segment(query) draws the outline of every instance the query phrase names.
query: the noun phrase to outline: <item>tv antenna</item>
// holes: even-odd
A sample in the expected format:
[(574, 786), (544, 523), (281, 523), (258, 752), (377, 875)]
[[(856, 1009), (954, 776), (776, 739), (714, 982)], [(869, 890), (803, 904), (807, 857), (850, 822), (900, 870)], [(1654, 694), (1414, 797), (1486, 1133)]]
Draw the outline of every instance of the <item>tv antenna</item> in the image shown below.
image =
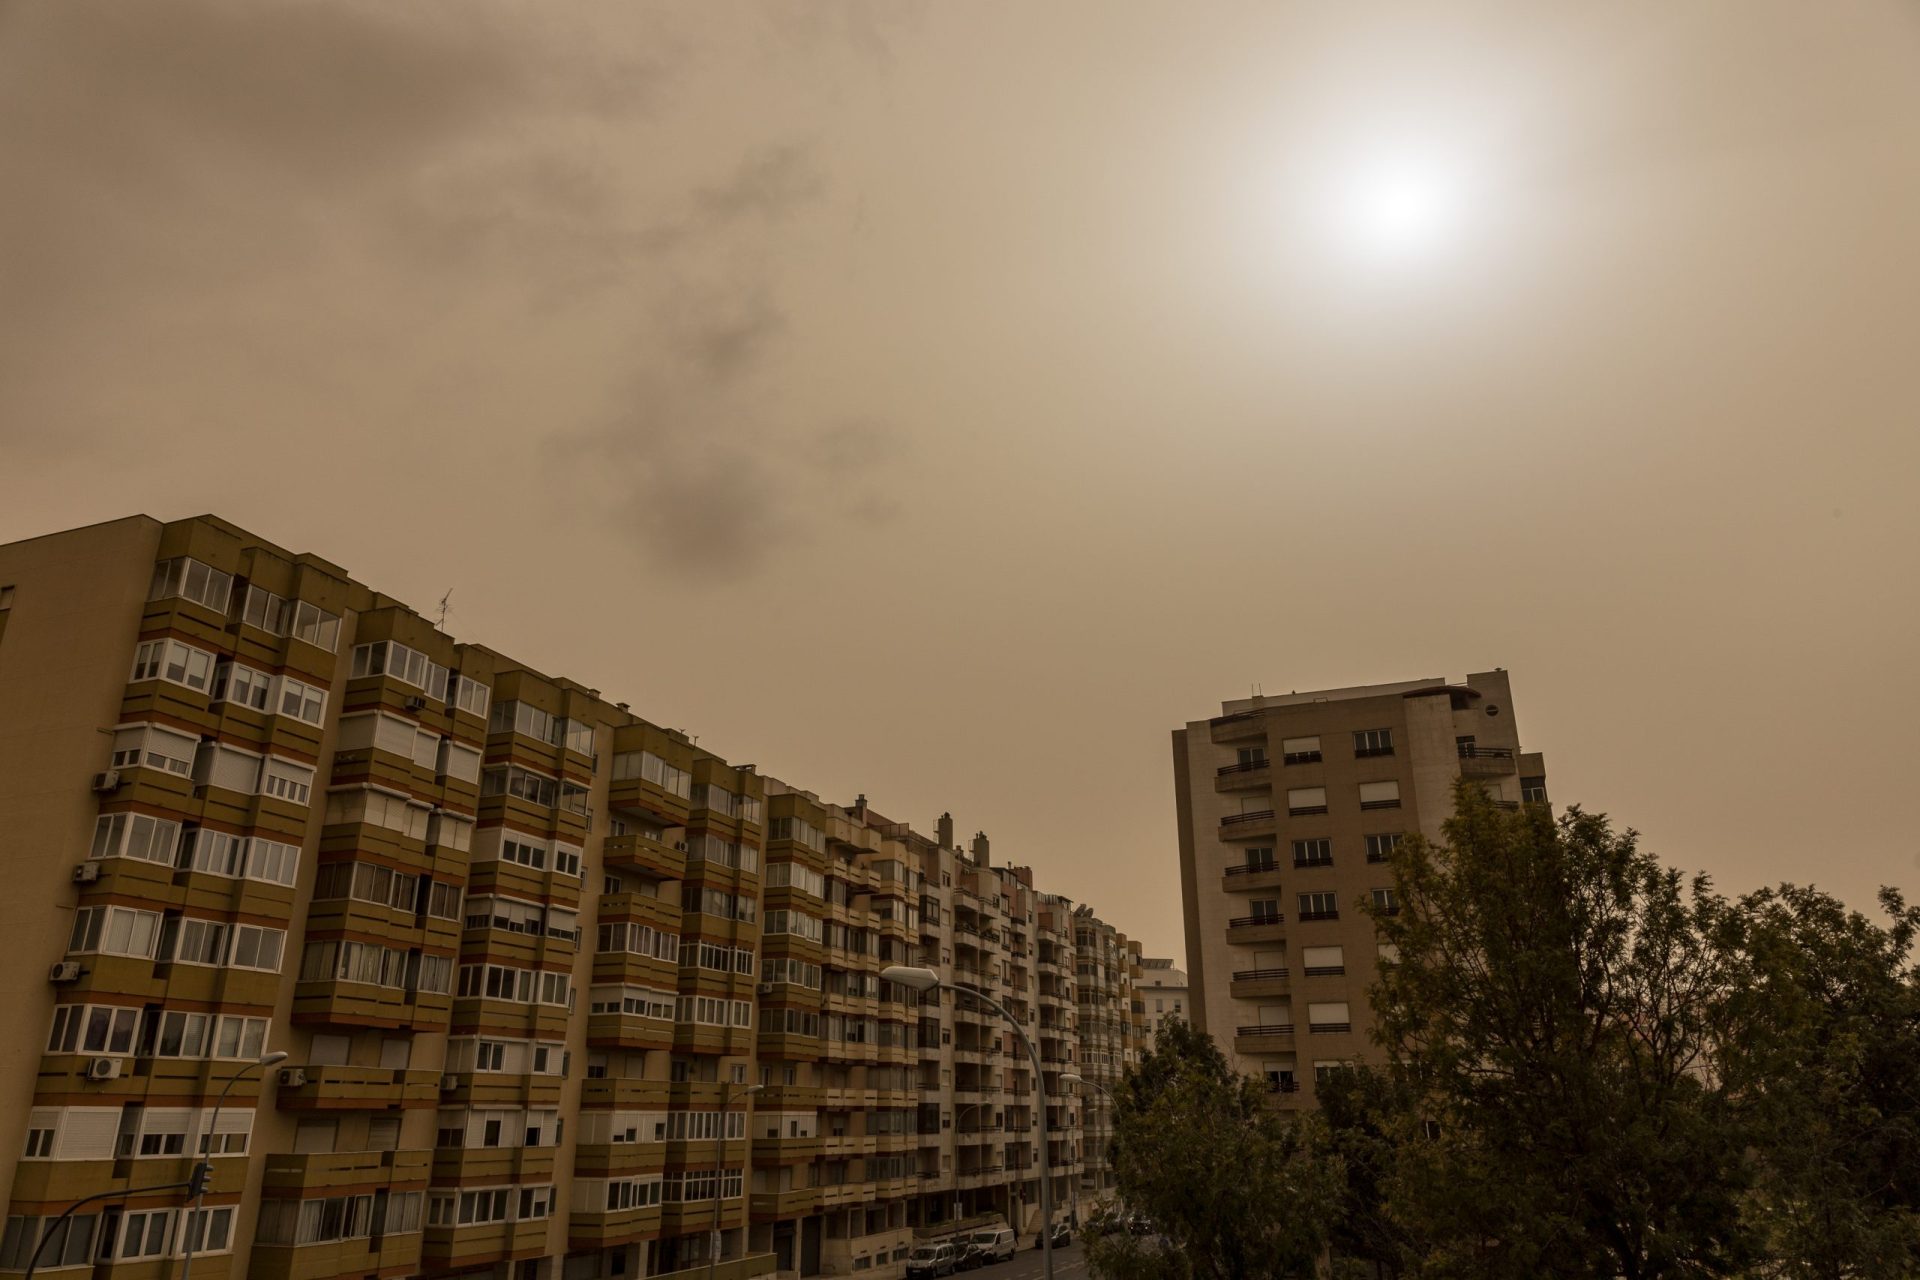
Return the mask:
[(450, 600), (453, 588), (449, 588), (447, 592), (440, 598), (438, 618), (435, 628), (444, 632), (447, 618), (450, 610)]

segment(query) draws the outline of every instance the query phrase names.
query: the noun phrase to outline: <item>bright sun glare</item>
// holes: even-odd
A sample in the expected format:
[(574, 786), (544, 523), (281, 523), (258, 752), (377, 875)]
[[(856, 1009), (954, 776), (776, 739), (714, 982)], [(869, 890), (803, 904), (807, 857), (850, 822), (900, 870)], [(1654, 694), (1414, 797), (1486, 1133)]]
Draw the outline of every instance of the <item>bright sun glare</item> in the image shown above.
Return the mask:
[(1441, 251), (1458, 230), (1465, 204), (1460, 176), (1433, 160), (1418, 158), (1386, 159), (1356, 173), (1347, 183), (1334, 212), (1344, 237), (1358, 254), (1372, 259), (1397, 261), (1428, 257)]

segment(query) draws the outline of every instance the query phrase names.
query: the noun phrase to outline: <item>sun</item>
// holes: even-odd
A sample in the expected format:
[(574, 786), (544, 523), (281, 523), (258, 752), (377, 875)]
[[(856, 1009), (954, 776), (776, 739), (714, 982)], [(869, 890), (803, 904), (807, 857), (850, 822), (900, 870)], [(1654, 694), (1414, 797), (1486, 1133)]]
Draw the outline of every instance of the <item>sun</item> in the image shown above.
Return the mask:
[(1438, 157), (1417, 155), (1384, 158), (1359, 167), (1345, 182), (1332, 210), (1342, 237), (1357, 255), (1384, 262), (1400, 262), (1430, 257), (1444, 250), (1460, 229), (1467, 205), (1464, 175)]

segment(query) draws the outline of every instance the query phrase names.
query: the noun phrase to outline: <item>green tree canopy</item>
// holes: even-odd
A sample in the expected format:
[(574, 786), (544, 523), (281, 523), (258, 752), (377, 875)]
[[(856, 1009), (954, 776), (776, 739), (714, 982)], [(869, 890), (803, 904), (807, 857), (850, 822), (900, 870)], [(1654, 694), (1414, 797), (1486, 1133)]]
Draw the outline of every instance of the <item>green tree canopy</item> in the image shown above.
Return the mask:
[(1136, 1236), (1118, 1229), (1109, 1214), (1086, 1237), (1089, 1262), (1096, 1274), (1121, 1280), (1180, 1277), (1198, 1280), (1252, 1280), (1313, 1275), (1340, 1192), (1338, 1165), (1326, 1158), (1316, 1123), (1293, 1121), (1270, 1108), (1263, 1085), (1235, 1073), (1210, 1038), (1175, 1018), (1163, 1027), (1156, 1045), (1116, 1091), (1112, 1158), (1120, 1201), (1126, 1211), (1146, 1215), (1160, 1238)]
[(1373, 1001), (1393, 1081), (1421, 1132), (1400, 1134), (1391, 1193), (1394, 1220), (1418, 1242), (1417, 1275), (1440, 1277), (1673, 1277), (1735, 1274), (1750, 1252), (1740, 1214), (1745, 1152), (1723, 1095), (1710, 1079), (1708, 1010), (1727, 976), (1700, 923), (1715, 904), (1702, 880), (1689, 887), (1603, 817), (1572, 810), (1556, 821), (1543, 806), (1504, 811), (1471, 784), (1461, 784), (1441, 842), (1410, 838), (1396, 850), (1392, 867), (1400, 910), (1376, 915), (1379, 930), (1398, 958), (1383, 966)]

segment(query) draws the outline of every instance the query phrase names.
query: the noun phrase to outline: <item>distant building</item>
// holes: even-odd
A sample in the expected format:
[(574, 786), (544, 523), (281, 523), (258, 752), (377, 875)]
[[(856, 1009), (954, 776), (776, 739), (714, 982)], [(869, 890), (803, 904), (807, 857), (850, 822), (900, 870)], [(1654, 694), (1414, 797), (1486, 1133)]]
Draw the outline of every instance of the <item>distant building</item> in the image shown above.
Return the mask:
[(1189, 1022), (1193, 1021), (1191, 1012), (1187, 1007), (1189, 992), (1186, 972), (1173, 967), (1172, 958), (1143, 958), (1140, 963), (1140, 975), (1136, 983), (1136, 996), (1144, 1002), (1149, 1049), (1157, 1039), (1161, 1027), (1168, 1018), (1177, 1017)]
[(1374, 925), (1359, 907), (1367, 901), (1393, 909), (1389, 863), (1396, 843), (1409, 832), (1436, 838), (1452, 809), (1453, 784), (1464, 776), (1507, 807), (1547, 799), (1542, 756), (1522, 751), (1507, 672), (1495, 669), (1456, 682), (1434, 679), (1252, 698), (1223, 703), (1221, 715), (1173, 731), (1172, 739), (1192, 1017), (1242, 1071), (1265, 1078), (1282, 1105), (1312, 1106), (1316, 1075), (1370, 1056), (1373, 1019), (1365, 999), (1380, 955)]

